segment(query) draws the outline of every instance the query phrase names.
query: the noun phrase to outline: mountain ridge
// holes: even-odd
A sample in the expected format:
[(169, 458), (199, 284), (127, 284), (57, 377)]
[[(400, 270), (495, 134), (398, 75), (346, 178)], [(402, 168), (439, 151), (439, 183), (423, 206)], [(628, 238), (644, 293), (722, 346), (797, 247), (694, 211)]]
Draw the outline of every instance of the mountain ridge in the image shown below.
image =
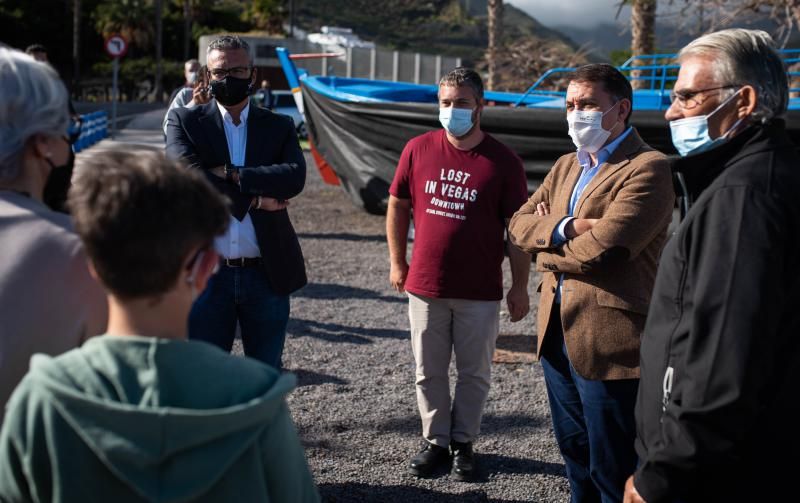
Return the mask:
[[(319, 30), (323, 25), (349, 27), (362, 39), (371, 41), (383, 47), (399, 50), (439, 54), (460, 57), (468, 64), (474, 65), (483, 60), (488, 42), (488, 25), (487, 0), (402, 0), (377, 2), (366, 0), (305, 0), (296, 12), (296, 23), (302, 29), (310, 32)], [(507, 3), (504, 7), (502, 39), (504, 43), (511, 43), (526, 38), (532, 38), (556, 41), (574, 51), (577, 47), (575, 43), (559, 31), (546, 27), (525, 12)]]

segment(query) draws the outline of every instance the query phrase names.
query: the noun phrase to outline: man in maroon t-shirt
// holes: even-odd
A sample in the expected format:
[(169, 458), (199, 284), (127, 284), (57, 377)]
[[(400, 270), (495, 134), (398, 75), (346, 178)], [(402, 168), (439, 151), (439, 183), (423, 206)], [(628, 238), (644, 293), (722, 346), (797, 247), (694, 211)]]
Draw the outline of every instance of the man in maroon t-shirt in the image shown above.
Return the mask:
[[(439, 86), (440, 121), (445, 129), (430, 132), (409, 141), (402, 154), (391, 186), (387, 220), (387, 232), (391, 263), (390, 281), (397, 291), (408, 293), (412, 347), (416, 363), (416, 389), (425, 446), (410, 462), (410, 473), (427, 477), (438, 467), (448, 463), (452, 448), (453, 461), (452, 472), (457, 480), (472, 480), (475, 470), (472, 443), (479, 431), (483, 407), (489, 391), (491, 362), (499, 326), (500, 302), (503, 298), (501, 266), (504, 254), (504, 234), (509, 219), (527, 199), (527, 186), (522, 162), (516, 154), (480, 129), (483, 87), (479, 74), (464, 68), (457, 68), (441, 79)], [(527, 288), (531, 257), (515, 247), (509, 246), (512, 280), (507, 302), (512, 322), (522, 319), (530, 309)], [(407, 236), (412, 208), (415, 222), (415, 240), (410, 268), (406, 258)], [(451, 407), (448, 367), (454, 350), (458, 377)]]

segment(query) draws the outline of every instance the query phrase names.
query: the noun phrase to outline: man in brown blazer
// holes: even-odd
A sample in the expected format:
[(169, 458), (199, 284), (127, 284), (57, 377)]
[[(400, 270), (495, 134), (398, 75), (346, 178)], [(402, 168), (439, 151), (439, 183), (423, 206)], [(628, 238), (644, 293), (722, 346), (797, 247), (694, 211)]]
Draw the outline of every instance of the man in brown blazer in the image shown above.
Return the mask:
[(634, 410), (639, 374), (639, 346), (660, 253), (671, 218), (674, 199), (670, 170), (664, 155), (650, 148), (628, 124), (631, 112), (632, 90), (626, 78), (612, 66), (594, 63), (577, 69), (567, 88), (566, 105), (569, 133), (578, 150), (560, 158), (532, 197), (512, 218), (509, 229), (512, 241), (523, 250), (536, 255), (537, 269), (543, 273), (538, 321), (538, 354), (544, 371), (555, 435), (566, 465), (573, 501), (621, 501), (627, 472), (636, 466)]

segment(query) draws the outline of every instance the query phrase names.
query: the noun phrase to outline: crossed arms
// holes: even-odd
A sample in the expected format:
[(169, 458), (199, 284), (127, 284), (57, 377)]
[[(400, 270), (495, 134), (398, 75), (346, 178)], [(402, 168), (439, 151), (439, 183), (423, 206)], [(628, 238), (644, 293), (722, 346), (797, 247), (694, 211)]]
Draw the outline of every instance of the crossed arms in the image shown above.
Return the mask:
[(663, 229), (671, 217), (674, 200), (670, 170), (665, 159), (655, 158), (641, 164), (625, 179), (600, 218), (593, 219), (579, 218), (570, 221), (565, 228), (566, 242), (560, 243), (554, 233), (563, 220), (570, 215), (551, 211), (551, 198), (554, 189), (555, 169), (547, 176), (540, 187), (512, 218), (509, 227), (509, 234), (513, 243), (524, 251), (537, 254), (539, 264), (548, 271), (580, 274), (589, 274), (594, 270), (605, 265), (635, 259)]

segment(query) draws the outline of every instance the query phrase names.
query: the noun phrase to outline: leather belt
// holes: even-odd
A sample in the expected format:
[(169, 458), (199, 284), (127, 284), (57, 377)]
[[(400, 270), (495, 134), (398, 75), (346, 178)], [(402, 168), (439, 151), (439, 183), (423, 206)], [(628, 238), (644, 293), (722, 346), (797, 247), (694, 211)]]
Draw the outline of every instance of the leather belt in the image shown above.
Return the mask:
[(224, 258), (221, 259), (221, 264), (225, 266), (234, 268), (249, 267), (256, 267), (262, 264), (262, 257), (243, 257), (241, 258), (232, 259)]

